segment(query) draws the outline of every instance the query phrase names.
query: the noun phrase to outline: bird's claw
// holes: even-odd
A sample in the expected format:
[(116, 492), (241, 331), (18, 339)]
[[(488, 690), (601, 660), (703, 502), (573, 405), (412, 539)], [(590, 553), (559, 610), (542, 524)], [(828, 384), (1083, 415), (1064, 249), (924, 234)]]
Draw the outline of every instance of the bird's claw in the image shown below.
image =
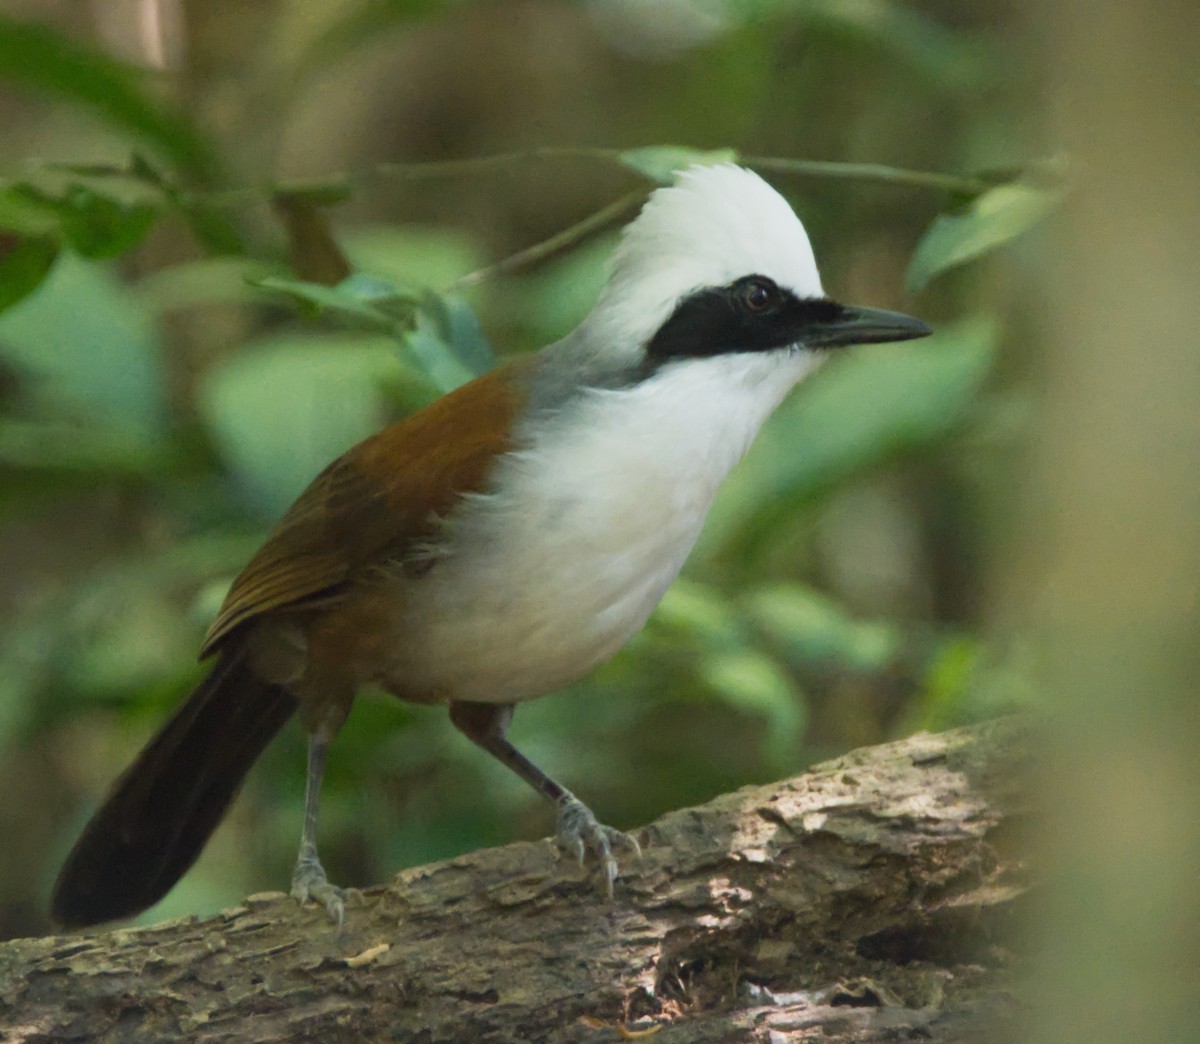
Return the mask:
[(297, 862), (293, 873), (291, 895), (302, 906), (310, 900), (323, 905), (330, 919), (340, 932), (344, 926), (346, 893), (344, 889), (330, 883), (321, 864), (315, 855), (307, 858), (302, 856)]
[(590, 809), (573, 795), (569, 794), (560, 800), (557, 821), (556, 843), (565, 850), (574, 854), (582, 866), (589, 851), (596, 857), (604, 876), (607, 896), (612, 899), (614, 882), (619, 877), (619, 865), (613, 853), (614, 848), (623, 847), (631, 850), (637, 858), (641, 856), (641, 847), (633, 836), (600, 823)]

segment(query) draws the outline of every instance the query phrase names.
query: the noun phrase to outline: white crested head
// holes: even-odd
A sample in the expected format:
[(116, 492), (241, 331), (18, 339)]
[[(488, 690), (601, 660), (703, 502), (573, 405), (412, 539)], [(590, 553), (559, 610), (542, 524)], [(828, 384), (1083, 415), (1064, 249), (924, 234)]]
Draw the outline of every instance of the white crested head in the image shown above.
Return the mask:
[(807, 232), (785, 199), (756, 173), (733, 164), (693, 166), (681, 172), (675, 185), (655, 190), (636, 219), (624, 231), (607, 284), (587, 323), (614, 346), (633, 352), (659, 328), (682, 298), (702, 288), (724, 286), (749, 275), (763, 275), (801, 299), (824, 296)]

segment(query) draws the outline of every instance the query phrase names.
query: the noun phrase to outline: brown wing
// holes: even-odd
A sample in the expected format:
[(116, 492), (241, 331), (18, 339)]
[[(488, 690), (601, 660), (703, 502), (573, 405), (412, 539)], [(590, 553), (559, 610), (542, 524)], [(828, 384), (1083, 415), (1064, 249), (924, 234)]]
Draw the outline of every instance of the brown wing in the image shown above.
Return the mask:
[(524, 360), (500, 368), (457, 389), (411, 417), (390, 426), (356, 446), (326, 468), (299, 497), (236, 579), (205, 638), (200, 657), (209, 656), (229, 633), (252, 617), (285, 606), (293, 607), (334, 598), (347, 582), (377, 564), (398, 557), (430, 532), (437, 517), (445, 513), (461, 494), (481, 489), (497, 456), (510, 448), (510, 431), (522, 400)]

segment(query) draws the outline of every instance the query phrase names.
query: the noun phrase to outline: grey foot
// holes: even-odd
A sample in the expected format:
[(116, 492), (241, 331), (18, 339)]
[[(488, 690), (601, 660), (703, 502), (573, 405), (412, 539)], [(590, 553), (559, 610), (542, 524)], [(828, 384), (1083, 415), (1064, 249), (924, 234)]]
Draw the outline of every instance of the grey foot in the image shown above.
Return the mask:
[(320, 862), (314, 854), (310, 857), (301, 856), (296, 863), (292, 879), (291, 895), (301, 906), (310, 900), (323, 904), (328, 915), (340, 931), (344, 924), (346, 894), (344, 889), (330, 883)]
[(608, 897), (613, 898), (613, 885), (619, 874), (619, 866), (613, 854), (614, 847), (625, 847), (640, 858), (641, 850), (636, 839), (630, 835), (600, 823), (590, 809), (573, 795), (569, 794), (559, 801), (556, 842), (560, 847), (575, 854), (581, 866), (588, 851), (595, 856), (603, 873)]

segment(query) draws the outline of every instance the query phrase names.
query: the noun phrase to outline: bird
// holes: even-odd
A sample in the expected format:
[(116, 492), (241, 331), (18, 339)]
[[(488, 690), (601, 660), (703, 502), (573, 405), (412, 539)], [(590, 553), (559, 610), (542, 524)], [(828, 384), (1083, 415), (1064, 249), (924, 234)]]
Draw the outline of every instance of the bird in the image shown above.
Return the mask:
[(556, 806), (556, 841), (569, 853), (594, 859), (610, 897), (621, 868), (617, 852), (638, 852), (636, 839), (602, 823), (578, 797), (531, 762), (506, 738), (516, 705), (568, 686), (617, 652), (643, 626), (690, 553), (719, 487), (783, 397), (840, 348), (925, 337), (931, 328), (905, 314), (839, 303), (824, 293), (808, 234), (789, 203), (755, 171), (732, 163), (689, 166), (653, 192), (622, 233), (596, 304), (575, 330), (541, 350), (510, 360), (368, 438), (332, 462), (304, 490), (235, 579), (199, 650), (212, 667), (118, 779), (66, 858), (53, 890), (50, 913), (64, 927), (79, 928), (136, 915), (162, 898), (194, 863), (259, 754), (295, 714), (309, 737), (304, 819), (290, 893), (301, 903), (317, 902), (340, 927), (345, 915), (345, 892), (329, 881), (316, 849), (319, 800), (326, 753), (361, 687), (373, 684), (407, 702), (447, 705), (454, 726)]

